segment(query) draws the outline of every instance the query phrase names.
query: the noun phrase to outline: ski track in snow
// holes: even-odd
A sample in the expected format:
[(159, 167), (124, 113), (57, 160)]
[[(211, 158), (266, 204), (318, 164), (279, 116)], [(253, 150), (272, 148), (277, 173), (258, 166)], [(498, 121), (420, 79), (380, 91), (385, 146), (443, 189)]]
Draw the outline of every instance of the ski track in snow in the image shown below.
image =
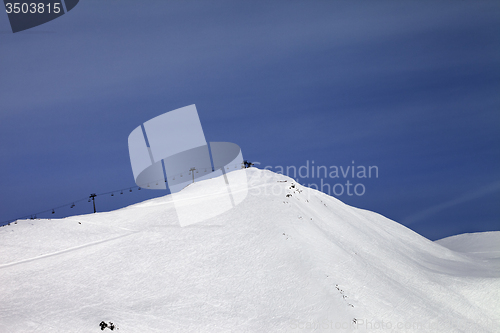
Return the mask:
[(55, 256), (82, 249), (108, 242), (122, 238), (138, 233), (140, 231), (136, 231), (131, 233), (114, 237), (85, 244), (69, 248), (63, 250), (50, 253), (30, 258), (18, 261), (0, 265), (0, 269), (17, 265), (30, 262)]

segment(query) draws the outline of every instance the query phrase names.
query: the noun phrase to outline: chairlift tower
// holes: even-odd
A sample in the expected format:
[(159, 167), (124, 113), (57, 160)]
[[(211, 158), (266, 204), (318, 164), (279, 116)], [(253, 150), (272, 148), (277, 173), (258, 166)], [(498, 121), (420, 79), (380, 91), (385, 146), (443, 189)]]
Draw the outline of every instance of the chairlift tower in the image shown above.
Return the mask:
[(195, 167), (192, 167), (190, 170), (192, 174), (192, 181), (194, 184), (194, 171), (196, 170)]
[(95, 199), (96, 195), (97, 194), (93, 193), (88, 197), (92, 199), (93, 203), (94, 214), (95, 212), (96, 214)]

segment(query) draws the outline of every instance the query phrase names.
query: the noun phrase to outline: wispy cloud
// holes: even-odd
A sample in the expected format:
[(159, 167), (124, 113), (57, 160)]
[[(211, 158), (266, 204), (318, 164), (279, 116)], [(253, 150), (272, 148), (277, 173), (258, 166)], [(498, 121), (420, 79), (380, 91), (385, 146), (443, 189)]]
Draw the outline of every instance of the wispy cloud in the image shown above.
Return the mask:
[(467, 193), (461, 196), (451, 200), (443, 202), (437, 205), (428, 208), (422, 211), (415, 214), (409, 216), (403, 219), (402, 224), (406, 225), (410, 225), (418, 221), (425, 219), (438, 213), (453, 207), (482, 197), (495, 192), (500, 191), (500, 181), (494, 182), (475, 191)]

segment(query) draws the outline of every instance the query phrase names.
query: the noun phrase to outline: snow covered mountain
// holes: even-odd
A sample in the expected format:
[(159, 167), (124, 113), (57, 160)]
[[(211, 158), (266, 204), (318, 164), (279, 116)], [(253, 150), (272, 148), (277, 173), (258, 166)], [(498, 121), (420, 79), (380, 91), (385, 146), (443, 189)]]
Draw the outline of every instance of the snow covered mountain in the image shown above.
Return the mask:
[[(246, 176), (249, 188), (247, 198), (231, 210), (202, 222), (184, 227), (180, 227), (171, 196), (153, 199), (115, 211), (48, 220), (21, 220), (0, 229), (0, 332), (101, 332), (100, 323), (113, 323), (117, 332), (479, 332), (499, 332), (500, 317), (500, 232), (457, 236), (433, 242), (378, 214), (349, 206), (318, 191), (301, 186), (286, 176), (253, 168), (236, 171)], [(220, 182), (213, 179), (193, 184), (181, 191), (188, 204), (211, 196)]]

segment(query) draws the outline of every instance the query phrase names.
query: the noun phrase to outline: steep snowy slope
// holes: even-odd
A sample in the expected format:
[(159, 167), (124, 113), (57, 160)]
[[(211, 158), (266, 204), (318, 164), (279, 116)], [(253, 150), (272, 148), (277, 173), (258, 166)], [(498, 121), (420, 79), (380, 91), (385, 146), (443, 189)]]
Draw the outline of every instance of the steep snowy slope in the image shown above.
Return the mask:
[[(348, 206), (336, 199), (297, 184), (291, 178), (252, 168), (234, 172), (246, 174), (250, 188), (246, 199), (233, 209), (200, 223), (180, 227), (171, 196), (151, 200), (111, 212), (77, 216), (56, 220), (23, 220), (0, 229), (0, 332), (100, 332), (99, 322), (113, 322), (121, 332), (397, 332), (496, 332), (500, 326), (500, 265), (493, 255), (481, 258), (462, 252), (456, 252), (424, 238), (403, 226), (378, 214)], [(193, 184), (181, 191), (184, 205), (199, 204), (210, 197), (217, 202), (220, 181), (208, 180)]]

